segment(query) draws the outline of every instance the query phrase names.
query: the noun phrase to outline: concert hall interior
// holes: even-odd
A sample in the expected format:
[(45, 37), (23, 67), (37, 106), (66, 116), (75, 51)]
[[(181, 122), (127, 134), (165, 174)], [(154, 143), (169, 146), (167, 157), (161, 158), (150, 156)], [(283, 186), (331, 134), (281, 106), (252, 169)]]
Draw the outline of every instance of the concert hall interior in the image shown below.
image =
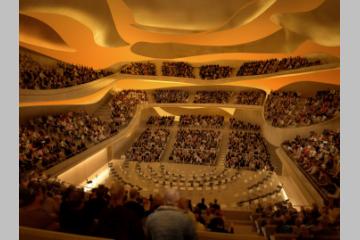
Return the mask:
[(178, 1), (156, 0), (51, 0), (19, 0), (19, 239), (95, 239), (152, 239), (247, 240), (340, 239), (340, 0), (186, 0)]

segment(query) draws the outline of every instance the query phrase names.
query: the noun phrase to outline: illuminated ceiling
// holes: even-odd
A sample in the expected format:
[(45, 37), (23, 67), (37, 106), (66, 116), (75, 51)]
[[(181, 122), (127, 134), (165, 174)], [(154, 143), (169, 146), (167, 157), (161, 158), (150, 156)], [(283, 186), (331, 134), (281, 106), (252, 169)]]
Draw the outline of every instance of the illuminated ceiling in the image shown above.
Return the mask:
[[(246, 60), (323, 53), (339, 57), (340, 52), (339, 43), (340, 34), (339, 0), (230, 0), (226, 1), (210, 0), (186, 0), (180, 1), (158, 0), (94, 0), (90, 1), (76, 0), (20, 0), (20, 32), (19, 37), (20, 45), (27, 48), (64, 61), (91, 66), (98, 68), (107, 67), (118, 62), (156, 59), (162, 58), (195, 62), (204, 62), (218, 60)], [(35, 31), (37, 25), (39, 30)]]

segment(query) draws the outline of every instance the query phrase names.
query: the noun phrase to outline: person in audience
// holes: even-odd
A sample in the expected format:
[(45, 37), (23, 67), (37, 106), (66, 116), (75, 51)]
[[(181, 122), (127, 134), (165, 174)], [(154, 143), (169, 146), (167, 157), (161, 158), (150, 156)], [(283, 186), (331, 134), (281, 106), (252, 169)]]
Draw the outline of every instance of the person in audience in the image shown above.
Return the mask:
[(256, 61), (246, 62), (242, 64), (237, 73), (237, 76), (243, 76), (256, 75), (276, 73), (276, 72), (295, 69), (313, 66), (322, 64), (321, 60), (317, 59), (310, 59), (298, 56), (294, 57), (291, 57), (279, 59), (272, 59)]
[(205, 203), (205, 198), (203, 198), (202, 197), (201, 202), (198, 203), (196, 207), (201, 211), (206, 211), (208, 207)]
[(188, 63), (182, 62), (163, 62), (162, 65), (162, 75), (165, 76), (181, 77), (190, 78), (195, 78), (193, 71), (194, 68)]
[(199, 74), (201, 79), (205, 79), (212, 80), (222, 78), (226, 78), (230, 77), (233, 71), (233, 68), (229, 66), (222, 66), (215, 64), (217, 65), (202, 65), (200, 68), (200, 72)]
[(131, 63), (122, 65), (120, 69), (120, 73), (122, 74), (141, 75), (150, 75), (155, 76), (156, 74), (156, 66), (154, 63), (146, 62), (133, 62)]
[(140, 196), (139, 192), (135, 189), (131, 189), (129, 193), (129, 198), (125, 204), (124, 203), (124, 207), (128, 209), (133, 212), (140, 221), (145, 217), (145, 210), (143, 206), (138, 202), (138, 199)]
[(50, 214), (45, 210), (43, 206), (45, 199), (46, 191), (45, 193), (43, 187), (40, 183), (34, 182), (30, 182), (28, 185), (29, 193), (25, 197), (23, 205), (20, 209), (19, 214), (19, 224), (22, 226), (45, 229), (50, 230), (59, 230), (59, 224), (56, 217)]
[(143, 232), (142, 223), (138, 218), (134, 212), (123, 206), (123, 200), (125, 192), (123, 185), (113, 184), (110, 190), (111, 197), (107, 207), (101, 212), (99, 218), (99, 222), (96, 228), (96, 236), (114, 239), (129, 240), (138, 240), (145, 239), (144, 230)]
[(188, 101), (189, 96), (189, 92), (184, 90), (155, 90), (153, 93), (154, 98), (156, 103), (187, 103)]
[(42, 64), (34, 59), (30, 54), (24, 53), (20, 51), (19, 60), (19, 85), (21, 89), (54, 89), (70, 87), (90, 82), (107, 76), (113, 74), (113, 72), (108, 70), (94, 70), (93, 68), (82, 66), (70, 64), (58, 61), (54, 64)]
[(266, 120), (270, 121), (273, 126), (278, 127), (303, 126), (319, 123), (330, 119), (339, 115), (340, 109), (340, 91), (332, 89), (333, 90), (319, 91), (316, 92), (315, 96), (303, 97), (299, 93), (291, 91), (275, 91), (270, 93), (265, 103), (264, 110), (264, 115)]
[(160, 206), (157, 210), (148, 217), (145, 224), (145, 232), (148, 238), (154, 240), (164, 239), (175, 240), (179, 239), (184, 240), (189, 240), (196, 239), (197, 237), (193, 222), (186, 214), (177, 207), (178, 202), (180, 198), (179, 192), (174, 189), (166, 189), (164, 196), (164, 205)]
[(197, 91), (195, 94), (193, 103), (211, 103), (224, 104), (229, 103), (229, 100), (233, 93), (234, 92), (228, 91)]

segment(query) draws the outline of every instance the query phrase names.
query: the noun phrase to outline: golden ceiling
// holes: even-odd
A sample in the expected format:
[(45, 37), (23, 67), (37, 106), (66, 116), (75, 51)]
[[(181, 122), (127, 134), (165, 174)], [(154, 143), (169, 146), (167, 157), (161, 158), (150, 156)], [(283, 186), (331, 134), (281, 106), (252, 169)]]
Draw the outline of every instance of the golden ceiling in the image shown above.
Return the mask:
[(340, 5), (338, 0), (229, 0), (225, 1), (213, 0), (184, 0), (180, 1), (158, 0), (93, 0), (89, 1), (79, 0), (20, 0), (19, 8), (20, 14), (19, 41), (21, 46), (64, 61), (99, 68), (107, 67), (118, 62), (156, 59), (161, 58), (195, 62), (207, 62), (217, 60), (246, 60), (323, 53), (338, 57), (340, 53), (339, 41), (340, 37)]

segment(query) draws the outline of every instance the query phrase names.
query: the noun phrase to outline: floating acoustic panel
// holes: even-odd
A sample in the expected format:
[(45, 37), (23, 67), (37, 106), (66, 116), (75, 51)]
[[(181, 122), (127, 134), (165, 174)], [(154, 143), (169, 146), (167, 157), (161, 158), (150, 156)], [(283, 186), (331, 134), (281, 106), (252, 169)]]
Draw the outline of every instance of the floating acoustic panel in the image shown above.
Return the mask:
[(183, 0), (179, 1), (159, 0), (123, 0), (130, 9), (134, 16), (135, 22), (134, 26), (148, 31), (172, 33), (176, 34), (181, 33), (194, 33), (208, 31), (218, 31), (242, 26), (252, 21), (264, 12), (277, 1), (275, 0), (227, 0), (226, 2), (217, 0)]
[(305, 36), (315, 42), (321, 45), (331, 47), (340, 46), (340, 0), (325, 0), (319, 7), (311, 11), (298, 13), (277, 14), (273, 15), (271, 19), (276, 23), (284, 28), (295, 32), (300, 35)]
[(288, 53), (293, 51), (302, 43), (307, 39), (305, 37), (285, 29), (282, 29), (264, 38), (251, 42), (242, 44), (234, 45), (215, 46), (197, 45), (174, 43), (161, 43), (139, 42), (134, 44), (130, 49), (135, 53), (144, 56), (156, 58), (172, 59), (193, 56), (208, 54), (225, 53), (238, 53), (242, 52), (261, 53)]
[(94, 40), (98, 45), (105, 47), (119, 47), (128, 45), (121, 37), (118, 33), (114, 23), (110, 9), (107, 2), (103, 0), (90, 0), (92, 1), (76, 0), (20, 0), (19, 9), (20, 9), (20, 13), (35, 12), (63, 15), (74, 19), (85, 25), (87, 27), (93, 32)]
[(67, 44), (63, 39), (55, 30), (45, 23), (35, 18), (21, 14), (20, 13), (19, 20), (19, 36), (20, 42), (30, 44), (32, 45), (50, 49), (70, 52), (76, 51), (74, 49), (70, 48)]

